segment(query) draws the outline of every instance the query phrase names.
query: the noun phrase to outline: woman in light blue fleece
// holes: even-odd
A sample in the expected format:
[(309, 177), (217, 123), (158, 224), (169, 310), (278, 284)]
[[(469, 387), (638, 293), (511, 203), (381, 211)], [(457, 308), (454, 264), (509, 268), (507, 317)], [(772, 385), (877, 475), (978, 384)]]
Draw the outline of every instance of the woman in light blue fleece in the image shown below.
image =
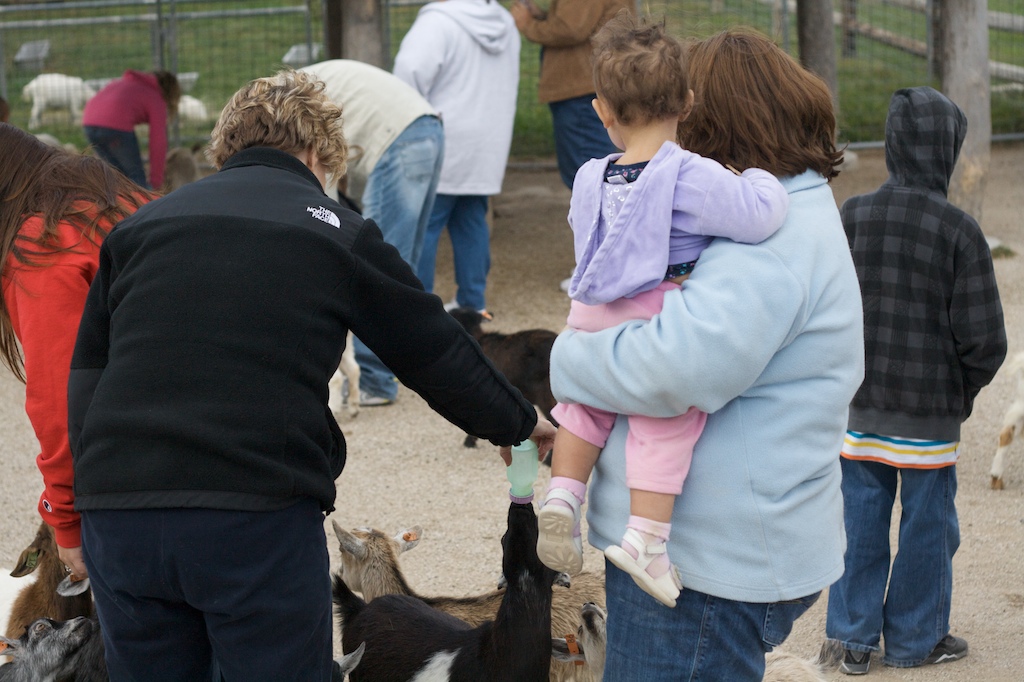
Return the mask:
[[(607, 563), (608, 646), (606, 680), (762, 680), (765, 652), (786, 639), (794, 622), (842, 572), (845, 543), (839, 455), (846, 427), (848, 406), (862, 379), (864, 361), (860, 289), (829, 182), (843, 156), (834, 146), (834, 117), (829, 89), (760, 33), (735, 28), (698, 43), (691, 51), (688, 71), (696, 102), (693, 114), (680, 129), (680, 143), (687, 149), (737, 168), (762, 167), (779, 177), (791, 196), (786, 222), (775, 234), (756, 246), (719, 239), (704, 251), (684, 290), (665, 293), (663, 311), (649, 322), (629, 322), (604, 332), (563, 334), (553, 346), (551, 384), (558, 401), (583, 403), (618, 413), (670, 417), (696, 407), (710, 414), (695, 450), (686, 488), (675, 504), (668, 553), (677, 558), (683, 588), (675, 609), (664, 609), (615, 566)], [(590, 544), (602, 550), (620, 539), (631, 511), (625, 478), (626, 417), (619, 416), (593, 475), (588, 515)]]

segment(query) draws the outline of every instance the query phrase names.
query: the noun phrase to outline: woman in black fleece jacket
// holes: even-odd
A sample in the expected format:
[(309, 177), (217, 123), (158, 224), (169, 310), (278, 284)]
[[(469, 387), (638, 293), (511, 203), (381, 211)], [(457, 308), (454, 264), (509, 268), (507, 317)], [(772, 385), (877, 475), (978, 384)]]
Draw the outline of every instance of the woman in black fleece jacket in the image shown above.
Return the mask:
[(327, 405), (329, 378), (337, 366), (349, 329), (365, 341), (404, 383), (453, 424), (503, 447), (534, 437), (545, 452), (555, 431), (492, 365), (435, 296), (427, 293), (395, 249), (384, 242), (377, 226), (329, 199), (322, 190), (327, 175), (343, 174), (346, 150), (338, 108), (326, 100), (314, 75), (284, 72), (243, 86), (226, 107), (213, 133), (211, 155), (220, 172), (160, 199), (118, 225), (105, 242), (80, 328), (69, 383), (69, 422), (75, 466), (75, 507), (83, 517), (83, 549), (96, 597), (112, 679), (209, 679), (213, 666), (227, 679), (329, 679), (332, 653), (329, 569), (322, 513), (333, 510), (336, 479), (345, 463), (345, 440)]

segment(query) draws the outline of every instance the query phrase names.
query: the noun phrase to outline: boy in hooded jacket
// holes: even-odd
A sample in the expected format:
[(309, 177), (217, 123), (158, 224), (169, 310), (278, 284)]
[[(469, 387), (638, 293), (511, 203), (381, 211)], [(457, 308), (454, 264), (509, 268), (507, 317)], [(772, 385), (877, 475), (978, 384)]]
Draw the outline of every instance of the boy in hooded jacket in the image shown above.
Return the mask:
[[(842, 673), (867, 674), (871, 652), (879, 650), (880, 635), (885, 639), (884, 665), (910, 667), (956, 660), (967, 655), (967, 642), (949, 633), (952, 560), (960, 542), (955, 500), (961, 424), (969, 417), (977, 393), (993, 379), (1005, 356), (1007, 345), (1002, 310), (989, 248), (977, 221), (947, 200), (948, 187), (967, 128), (966, 116), (955, 103), (930, 87), (914, 87), (894, 92), (886, 121), (886, 162), (890, 177), (877, 191), (848, 199), (840, 210), (862, 289), (866, 360), (864, 381), (852, 401), (841, 460), (847, 546), (844, 575), (830, 588), (825, 644), (838, 652)], [(890, 521), (899, 483), (902, 508), (898, 551), (890, 569)]]

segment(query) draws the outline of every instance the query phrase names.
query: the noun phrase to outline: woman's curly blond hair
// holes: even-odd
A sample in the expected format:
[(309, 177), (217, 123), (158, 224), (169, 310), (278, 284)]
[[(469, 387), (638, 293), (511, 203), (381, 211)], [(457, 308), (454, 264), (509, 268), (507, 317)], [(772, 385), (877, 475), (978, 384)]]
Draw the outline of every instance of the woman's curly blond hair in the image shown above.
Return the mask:
[(345, 174), (348, 150), (342, 127), (342, 111), (340, 106), (330, 101), (324, 93), (324, 83), (315, 75), (293, 70), (282, 70), (275, 75), (251, 81), (234, 94), (222, 112), (212, 132), (208, 155), (210, 161), (218, 169), (233, 155), (245, 149), (262, 146), (274, 148), (295, 155), (312, 148), (330, 175), (339, 177)]

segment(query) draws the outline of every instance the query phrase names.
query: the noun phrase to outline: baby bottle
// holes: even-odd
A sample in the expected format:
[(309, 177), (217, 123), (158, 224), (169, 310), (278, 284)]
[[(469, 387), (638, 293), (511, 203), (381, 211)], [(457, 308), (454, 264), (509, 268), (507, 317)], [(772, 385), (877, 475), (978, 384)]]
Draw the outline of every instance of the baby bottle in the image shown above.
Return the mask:
[(510, 499), (517, 504), (526, 504), (532, 501), (534, 492), (533, 485), (538, 473), (538, 450), (536, 445), (530, 438), (512, 447), (512, 462), (506, 471), (508, 479), (511, 485), (510, 494)]

